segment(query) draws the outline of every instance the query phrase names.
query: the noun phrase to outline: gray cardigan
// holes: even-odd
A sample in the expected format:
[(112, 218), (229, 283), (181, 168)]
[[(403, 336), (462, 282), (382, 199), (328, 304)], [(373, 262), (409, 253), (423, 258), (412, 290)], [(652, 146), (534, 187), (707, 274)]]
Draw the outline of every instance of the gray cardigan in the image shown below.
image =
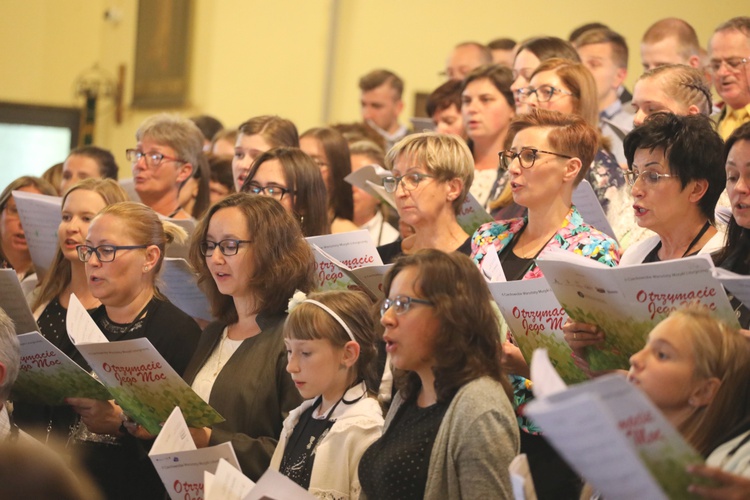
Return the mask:
[[(520, 440), (517, 422), (512, 406), (500, 383), (487, 376), (467, 383), (455, 395), (443, 418), (431, 453), (424, 500), (461, 499), (513, 499), (513, 493), (508, 469), (511, 461), (518, 454)], [(384, 434), (404, 400), (399, 392), (395, 397), (386, 418)]]

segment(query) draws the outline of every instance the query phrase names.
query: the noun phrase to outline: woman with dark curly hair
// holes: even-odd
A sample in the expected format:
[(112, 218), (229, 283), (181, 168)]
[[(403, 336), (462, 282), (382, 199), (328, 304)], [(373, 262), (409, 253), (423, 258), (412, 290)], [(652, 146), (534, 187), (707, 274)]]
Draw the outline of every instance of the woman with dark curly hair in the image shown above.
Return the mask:
[(185, 372), (185, 381), (227, 420), (209, 428), (191, 429), (197, 448), (231, 441), (244, 474), (256, 481), (268, 467), (282, 429), (282, 424), (288, 413), (301, 404), (301, 398), (286, 370), (286, 353), (282, 333), (288, 302), (295, 290), (310, 291), (313, 285), (314, 258), (296, 220), (273, 198), (237, 192), (212, 206), (196, 228), (190, 248), (190, 261), (198, 273), (199, 284), (206, 293), (217, 321), (208, 325), (202, 334), (195, 353)]
[(508, 468), (519, 447), (519, 436), (508, 394), (510, 390), (499, 360), (500, 332), (489, 292), (479, 271), (467, 257), (455, 252), (450, 255), (430, 248), (398, 260), (385, 278), (385, 299), (381, 305), (381, 323), (385, 328), (384, 339), (394, 367), (400, 371), (400, 388), (388, 412), (383, 436), (367, 450), (360, 461), (359, 476), (363, 491), (369, 498), (387, 499), (394, 498), (511, 498), (512, 492)]

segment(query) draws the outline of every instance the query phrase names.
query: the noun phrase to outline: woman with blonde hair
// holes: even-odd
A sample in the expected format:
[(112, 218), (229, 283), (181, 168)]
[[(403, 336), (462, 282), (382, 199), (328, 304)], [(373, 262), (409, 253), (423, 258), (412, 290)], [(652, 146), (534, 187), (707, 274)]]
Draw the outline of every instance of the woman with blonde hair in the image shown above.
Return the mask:
[[(91, 295), (103, 304), (91, 311), (92, 318), (109, 341), (147, 338), (176, 372), (183, 373), (198, 341), (200, 329), (193, 319), (168, 301), (157, 289), (156, 280), (164, 258), (166, 246), (174, 241), (179, 242), (186, 237), (185, 231), (173, 224), (160, 219), (156, 212), (141, 203), (121, 202), (107, 206), (91, 221), (85, 243), (77, 246), (79, 259), (84, 262)], [(148, 442), (133, 438), (122, 424), (128, 418), (114, 401), (101, 401), (84, 398), (67, 398), (66, 402), (80, 417), (80, 422), (72, 429), (70, 438), (81, 451), (85, 465), (108, 498), (163, 498), (164, 489), (147, 455)], [(65, 335), (61, 342), (63, 351), (73, 354), (71, 358), (84, 368), (88, 366)]]
[(248, 175), (250, 169), (255, 160), (260, 154), (279, 147), (292, 147), (299, 148), (300, 144), (297, 128), (292, 121), (273, 115), (262, 115), (250, 119), (240, 125), (236, 141), (232, 166), (236, 191), (240, 191)]
[(401, 221), (414, 228), (415, 233), (404, 239), (377, 248), (384, 263), (391, 263), (400, 255), (414, 253), (422, 249), (433, 248), (447, 252), (457, 251), (468, 255), (471, 249), (469, 236), (458, 223), (457, 216), (472, 184), (474, 176), (474, 166), (470, 151), (464, 142), (457, 136), (432, 133), (421, 133), (407, 136), (396, 144), (386, 155), (386, 167), (394, 174), (383, 178), (383, 185), (386, 191), (395, 194), (396, 205)]
[(651, 69), (645, 72), (639, 77), (634, 86), (632, 103), (635, 113), (633, 120), (634, 126), (640, 126), (649, 115), (666, 112), (681, 115), (702, 114), (706, 116), (710, 116), (712, 109), (712, 102), (710, 88), (706, 85), (703, 73), (698, 69), (679, 64), (670, 64)]
[[(101, 304), (90, 292), (84, 264), (78, 257), (77, 246), (84, 244), (90, 224), (98, 212), (110, 204), (127, 201), (127, 195), (118, 183), (111, 179), (96, 179), (90, 178), (71, 186), (62, 198), (61, 221), (58, 230), (58, 250), (42, 282), (29, 297), (31, 308), (37, 321), (40, 333), (54, 345), (71, 347), (67, 342), (66, 319), (68, 304), (73, 293), (86, 309), (94, 309)], [(72, 415), (67, 407), (59, 408), (17, 402), (14, 406), (14, 419), (23, 428), (38, 427), (50, 433), (66, 436)], [(74, 349), (65, 353), (70, 356), (76, 353)]]

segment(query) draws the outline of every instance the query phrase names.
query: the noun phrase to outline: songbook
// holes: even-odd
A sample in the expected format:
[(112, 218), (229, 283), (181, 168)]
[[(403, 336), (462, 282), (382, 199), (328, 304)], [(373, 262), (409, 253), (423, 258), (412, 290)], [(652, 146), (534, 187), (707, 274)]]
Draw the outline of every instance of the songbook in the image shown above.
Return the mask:
[(706, 308), (730, 325), (740, 327), (723, 287), (712, 274), (713, 266), (709, 256), (701, 255), (668, 261), (611, 268), (589, 259), (562, 250), (552, 250), (541, 254), (537, 262), (558, 301), (572, 320), (597, 325), (605, 334), (604, 346), (587, 347), (587, 359), (592, 370), (628, 369), (630, 356), (642, 348), (651, 329), (674, 310), (690, 305)]
[(572, 193), (572, 201), (583, 218), (584, 222), (616, 240), (617, 236), (608, 220), (601, 204), (589, 182), (583, 179)]
[[(338, 263), (350, 271), (369, 266), (384, 266), (379, 254), (367, 230), (361, 230), (328, 235), (309, 237), (305, 239), (311, 246), (315, 255), (315, 263), (316, 285), (319, 290), (336, 290), (359, 289), (361, 285), (354, 280)], [(332, 262), (331, 257), (339, 263)]]
[(240, 467), (231, 442), (225, 442), (217, 445), (199, 449), (195, 446), (186, 422), (179, 407), (175, 407), (156, 438), (150, 451), (149, 456), (169, 495), (172, 500), (182, 500), (186, 498), (197, 500), (205, 499), (204, 484), (204, 472), (215, 473), (221, 458), (238, 470)]
[[(531, 370), (536, 398), (525, 406), (525, 414), (541, 427), (546, 438), (572, 468), (605, 498), (614, 500), (639, 498), (658, 499), (682, 499), (695, 498), (688, 493), (688, 486), (695, 481), (686, 470), (686, 466), (701, 464), (703, 460), (699, 453), (691, 447), (653, 404), (646, 395), (620, 375), (612, 374), (566, 388), (561, 381), (549, 380), (555, 376), (543, 349), (534, 353)], [(555, 388), (544, 387), (550, 382)]]
[(59, 247), (58, 228), (61, 221), (61, 210), (62, 198), (59, 197), (21, 191), (13, 191), (13, 196), (16, 203), (33, 264), (40, 281), (46, 274), (54, 259)]
[(160, 291), (177, 307), (192, 317), (212, 322), (213, 318), (207, 297), (197, 285), (197, 277), (188, 263), (183, 258), (164, 258), (160, 276), (161, 284)]
[[(570, 385), (589, 379), (586, 375), (573, 361), (571, 348), (565, 340), (562, 328), (568, 317), (552, 291), (546, 279), (542, 277), (537, 279), (502, 282), (489, 282), (488, 287), (503, 316), (513, 336), (514, 341), (521, 351), (526, 361), (530, 363), (533, 352), (539, 348), (546, 348), (551, 362), (561, 377)], [(489, 252), (488, 257), (497, 253)]]
[(180, 407), (190, 427), (206, 427), (224, 420), (213, 408), (203, 401), (158, 352), (147, 338), (109, 342), (77, 298), (72, 293), (66, 318), (66, 325), (70, 339), (115, 400), (127, 415), (153, 435), (159, 434), (162, 423), (166, 421), (176, 405)]
[(290, 479), (274, 469), (267, 469), (256, 484), (224, 460), (220, 460), (216, 473), (208, 481), (211, 485), (204, 500), (314, 500), (314, 496)]
[(13, 269), (0, 269), (0, 306), (13, 321), (16, 332), (27, 332), (36, 331), (38, 327), (24, 295), (18, 276)]
[(54, 406), (63, 405), (66, 397), (78, 397), (102, 400), (107, 400), (111, 398), (106, 388), (98, 381), (39, 333), (35, 332), (18, 335), (20, 346), (20, 367), (17, 379), (12, 388), (12, 400)]

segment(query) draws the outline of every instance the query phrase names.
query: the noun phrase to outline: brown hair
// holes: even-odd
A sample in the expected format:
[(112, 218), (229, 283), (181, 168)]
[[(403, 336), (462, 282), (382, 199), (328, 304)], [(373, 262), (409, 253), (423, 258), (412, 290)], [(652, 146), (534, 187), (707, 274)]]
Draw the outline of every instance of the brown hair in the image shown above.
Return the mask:
[(508, 135), (513, 137), (522, 130), (534, 127), (549, 129), (548, 140), (550, 146), (560, 153), (579, 159), (581, 163), (581, 168), (575, 180), (574, 185), (578, 185), (586, 176), (597, 150), (597, 133), (582, 117), (572, 114), (568, 115), (559, 112), (542, 109), (533, 109), (530, 113), (517, 116), (511, 123)]
[(697, 34), (695, 30), (690, 24), (683, 20), (678, 18), (667, 18), (657, 21), (648, 28), (644, 34), (642, 39), (642, 43), (649, 44), (654, 44), (671, 37), (675, 37), (678, 43), (679, 54), (686, 60), (691, 56), (700, 54), (700, 46)]
[[(72, 269), (70, 263), (64, 256), (58, 245), (56, 254), (44, 278), (39, 286), (39, 291), (34, 300), (31, 309), (35, 310), (42, 305), (47, 303), (60, 295), (70, 282)], [(71, 186), (62, 198), (61, 209), (72, 192), (79, 190), (91, 191), (100, 195), (106, 205), (127, 201), (128, 197), (123, 188), (114, 179), (101, 179), (87, 178)]]
[(83, 146), (75, 149), (70, 152), (67, 158), (74, 156), (83, 156), (91, 159), (95, 161), (99, 168), (99, 173), (102, 178), (118, 179), (118, 174), (119, 168), (113, 155), (109, 150), (94, 146)]
[(387, 169), (392, 170), (396, 161), (403, 157), (408, 157), (413, 163), (423, 165), (440, 182), (446, 182), (453, 179), (459, 179), (463, 182), (462, 192), (453, 202), (454, 212), (458, 214), (471, 186), (474, 176), (474, 163), (470, 150), (464, 141), (454, 135), (439, 134), (432, 132), (421, 133), (408, 135), (391, 148), (386, 155), (385, 160)]
[(262, 164), (270, 160), (278, 160), (282, 167), (287, 186), (293, 193), (294, 201), (293, 206), (295, 215), (299, 218), (301, 228), (304, 236), (316, 236), (330, 233), (330, 224), (328, 220), (326, 188), (320, 170), (311, 157), (306, 154), (298, 148), (279, 147), (263, 153), (255, 159), (241, 188), (241, 192), (247, 192), (256, 173)]
[(704, 76), (700, 70), (681, 64), (668, 64), (646, 71), (637, 79), (636, 84), (641, 80), (657, 78), (663, 89), (665, 94), (688, 107), (693, 104), (698, 108), (700, 113), (706, 116), (711, 115), (712, 103), (710, 88), (706, 84)]
[(346, 140), (340, 132), (330, 127), (320, 127), (311, 129), (302, 134), (301, 138), (312, 137), (320, 143), (328, 162), (330, 184), (327, 188), (328, 194), (328, 206), (333, 212), (333, 216), (349, 220), (353, 219), (353, 194), (351, 185), (343, 179), (351, 173), (351, 161), (349, 148)]
[(426, 103), (426, 110), (427, 116), (431, 117), (437, 112), (447, 109), (453, 105), (460, 113), (462, 101), (461, 101), (462, 81), (456, 80), (450, 80), (437, 87), (428, 97)]
[(200, 250), (201, 243), (205, 241), (211, 219), (215, 213), (224, 208), (237, 207), (244, 215), (243, 223), (247, 225), (252, 241), (251, 262), (246, 263), (253, 271), (250, 287), (255, 296), (257, 312), (277, 314), (285, 310), (289, 299), (297, 289), (307, 293), (314, 287), (314, 259), (312, 251), (304, 239), (298, 223), (277, 201), (269, 197), (252, 195), (245, 193), (235, 193), (213, 205), (197, 225), (192, 237), (189, 254), (190, 262), (198, 274), (198, 283), (207, 295), (214, 316), (229, 325), (238, 321), (238, 314), (232, 297), (220, 292)]
[(299, 147), (299, 137), (297, 129), (292, 121), (273, 115), (262, 115), (250, 119), (239, 126), (239, 134), (248, 135), (261, 135), (272, 148), (284, 146), (289, 147)]
[(609, 29), (600, 28), (602, 29), (594, 29), (583, 32), (573, 43), (576, 48), (580, 48), (584, 46), (596, 44), (610, 44), (612, 51), (612, 59), (616, 66), (627, 69), (629, 53), (627, 43), (624, 37), (618, 33)]
[(581, 62), (580, 57), (571, 43), (557, 37), (536, 37), (522, 41), (515, 52), (518, 54), (523, 50), (527, 50), (536, 56), (542, 62), (549, 59), (556, 58), (561, 58), (576, 62)]
[(683, 319), (683, 335), (687, 336), (692, 346), (695, 365), (694, 379), (700, 380), (714, 377), (720, 380), (720, 385), (713, 399), (708, 405), (699, 407), (678, 427), (680, 431), (689, 443), (705, 456), (722, 442), (726, 433), (744, 420), (750, 412), (750, 341), (736, 329), (731, 328), (704, 309), (694, 307), (675, 311), (669, 316)]
[(516, 41), (510, 38), (500, 38), (490, 41), (486, 46), (491, 50), (513, 50), (516, 46)]
[[(377, 360), (377, 339), (373, 318), (372, 303), (363, 292), (349, 290), (312, 293), (308, 298), (319, 302), (333, 310), (348, 327), (360, 347), (359, 358), (353, 367), (356, 377), (351, 382), (365, 381), (369, 391), (376, 391), (379, 383), (376, 366)], [(284, 326), (284, 335), (286, 339), (303, 340), (328, 340), (335, 348), (341, 348), (348, 342), (352, 340), (342, 326), (326, 311), (315, 304), (301, 303), (291, 310)]]
[(552, 58), (541, 63), (532, 73), (531, 78), (544, 71), (553, 71), (573, 95), (571, 97), (574, 103), (574, 112), (584, 118), (587, 123), (596, 130), (598, 130), (599, 116), (596, 84), (593, 75), (582, 63), (576, 63), (566, 59)]
[(401, 99), (404, 87), (404, 82), (399, 76), (389, 70), (381, 69), (377, 69), (361, 77), (359, 81), (359, 89), (364, 92), (373, 90), (381, 85), (388, 84), (396, 93), (396, 101)]
[(154, 295), (161, 300), (166, 300), (156, 286), (156, 280), (164, 258), (167, 245), (174, 242), (181, 243), (185, 241), (187, 234), (184, 229), (168, 221), (160, 219), (159, 215), (152, 209), (144, 204), (130, 201), (125, 201), (108, 205), (97, 214), (92, 223), (104, 216), (108, 215), (119, 219), (118, 229), (123, 233), (128, 235), (137, 245), (154, 245), (159, 248), (160, 254), (156, 264), (150, 271), (154, 284)]
[[(426, 249), (413, 254), (400, 257), (385, 277), (384, 288), (387, 297), (394, 279), (405, 268), (416, 268), (418, 275), (415, 291), (424, 299), (432, 303), (432, 308), (440, 326), (435, 339), (433, 354), (435, 360), (432, 369), (435, 376), (435, 388), (439, 402), (448, 402), (463, 385), (481, 377), (488, 376), (500, 382), (510, 395), (509, 383), (504, 376), (499, 357), (502, 343), (500, 334), (499, 319), (491, 305), (492, 299), (480, 271), (467, 256), (456, 252), (449, 254), (433, 249)], [(416, 396), (421, 384), (418, 374), (408, 371), (399, 382), (406, 398)]]
[(482, 65), (471, 71), (461, 83), (460, 91), (463, 93), (469, 84), (473, 82), (486, 79), (492, 83), (505, 99), (511, 109), (515, 110), (515, 101), (511, 87), (514, 79), (512, 70), (504, 66), (498, 64)]

